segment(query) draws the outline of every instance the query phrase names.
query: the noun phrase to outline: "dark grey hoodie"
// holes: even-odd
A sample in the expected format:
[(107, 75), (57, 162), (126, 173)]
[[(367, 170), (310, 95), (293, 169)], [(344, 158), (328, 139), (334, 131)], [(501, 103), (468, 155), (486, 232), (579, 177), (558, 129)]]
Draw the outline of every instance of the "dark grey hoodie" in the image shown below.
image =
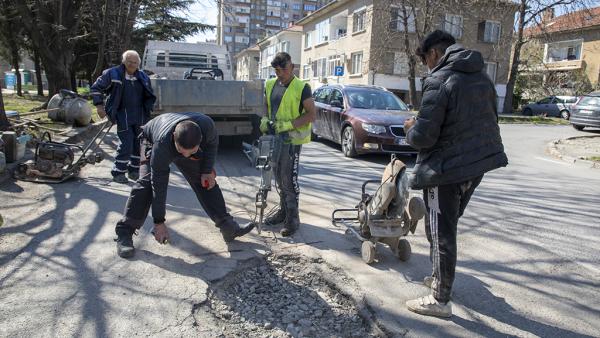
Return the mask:
[(200, 180), (201, 174), (211, 173), (213, 169), (217, 153), (218, 143), (218, 137), (213, 120), (202, 113), (167, 113), (159, 115), (146, 124), (143, 128), (143, 137), (152, 144), (151, 157), (150, 155), (151, 180), (153, 190), (152, 209), (152, 214), (154, 219), (154, 223), (162, 223), (165, 219), (165, 207), (168, 184), (169, 180), (170, 164), (176, 159), (185, 159), (176, 149), (173, 137), (173, 133), (176, 126), (179, 122), (186, 120), (194, 121), (200, 128), (202, 133), (202, 137), (198, 152), (192, 155), (198, 165), (198, 172), (197, 179)]
[(448, 48), (439, 63), (424, 81), (422, 101), (416, 124), (406, 132), (407, 142), (419, 151), (417, 161), (411, 177), (411, 188), (420, 189), (465, 181), (479, 176), (488, 171), (508, 165), (508, 161), (504, 151), (497, 119), (497, 99), (494, 85), (483, 70), (484, 64), (483, 57), (478, 51), (468, 50), (456, 43)]

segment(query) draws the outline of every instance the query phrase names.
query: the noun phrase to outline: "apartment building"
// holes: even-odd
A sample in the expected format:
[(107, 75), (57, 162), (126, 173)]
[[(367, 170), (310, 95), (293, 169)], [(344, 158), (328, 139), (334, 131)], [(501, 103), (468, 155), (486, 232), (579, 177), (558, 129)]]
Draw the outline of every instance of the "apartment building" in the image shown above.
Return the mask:
[(540, 25), (528, 29), (523, 33), (527, 36), (532, 37), (534, 41), (527, 44), (525, 50), (521, 68), (522, 74), (539, 78), (539, 82), (530, 82), (539, 84), (546, 91), (564, 95), (579, 95), (581, 90), (588, 91), (598, 87), (600, 76), (600, 7), (582, 10), (555, 17), (552, 9), (546, 11)]
[(260, 57), (260, 49), (256, 44), (255, 46), (247, 48), (243, 50), (235, 56), (236, 64), (237, 65), (236, 80), (241, 81), (246, 81), (258, 79), (258, 73)]
[[(366, 84), (383, 86), (408, 102), (409, 84), (409, 59), (405, 49), (405, 36), (410, 43), (410, 53), (414, 53), (417, 43), (417, 32), (424, 33), (416, 24), (428, 22), (431, 29), (442, 28), (454, 35), (458, 43), (483, 53), (486, 65), (486, 71), (496, 86), (500, 107), (503, 102), (506, 90), (514, 17), (516, 7), (511, 1), (495, 0), (470, 2), (471, 6), (466, 6), (460, 1), (449, 0), (438, 6), (431, 7), (426, 11), (422, 8), (408, 8), (393, 0), (335, 0), (297, 23), (303, 26), (303, 48), (301, 64), (301, 78), (310, 82), (313, 90), (325, 83)], [(416, 91), (421, 92), (421, 80), (427, 73), (426, 68), (417, 62), (416, 69)], [(336, 77), (336, 66), (343, 66), (343, 75)]]
[(275, 72), (270, 64), (274, 56), (279, 52), (286, 52), (290, 55), (294, 64), (294, 75), (299, 76), (302, 47), (302, 27), (297, 25), (282, 30), (276, 33), (272, 36), (266, 38), (257, 43), (260, 49), (259, 72), (259, 79), (267, 79), (275, 76)]
[(235, 54), (246, 48), (254, 45), (264, 38), (292, 25), (303, 17), (315, 11), (325, 4), (328, 0), (221, 0), (219, 4), (217, 39), (218, 43), (227, 45), (230, 53)]

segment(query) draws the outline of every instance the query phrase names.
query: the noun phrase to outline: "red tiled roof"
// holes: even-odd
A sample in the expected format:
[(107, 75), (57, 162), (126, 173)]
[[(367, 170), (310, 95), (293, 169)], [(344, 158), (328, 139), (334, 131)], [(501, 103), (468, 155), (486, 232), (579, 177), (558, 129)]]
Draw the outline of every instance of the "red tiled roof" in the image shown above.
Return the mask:
[(526, 36), (537, 35), (544, 33), (553, 33), (567, 31), (592, 27), (596, 26), (600, 26), (600, 7), (595, 7), (595, 8), (579, 10), (571, 13), (559, 16), (539, 25), (525, 29), (524, 33)]

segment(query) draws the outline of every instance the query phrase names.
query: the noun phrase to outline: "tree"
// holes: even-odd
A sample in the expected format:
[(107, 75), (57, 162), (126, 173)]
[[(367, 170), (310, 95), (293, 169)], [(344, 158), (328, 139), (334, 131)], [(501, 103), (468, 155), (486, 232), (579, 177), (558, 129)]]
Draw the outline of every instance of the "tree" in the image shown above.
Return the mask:
[(10, 6), (10, 0), (0, 0), (1, 7), (0, 10), (0, 56), (1, 56), (10, 61), (11, 66), (15, 69), (16, 87), (17, 95), (22, 97), (22, 84), (19, 64), (21, 61), (20, 53), (21, 47), (20, 43), (23, 38), (17, 21), (18, 17), (14, 7)]
[(78, 39), (85, 38), (85, 35), (80, 36), (81, 8), (85, 1), (75, 0), (37, 1), (33, 0), (11, 0), (13, 6), (18, 12), (21, 17), (20, 23), (24, 28), (27, 35), (35, 49), (39, 53), (48, 81), (50, 97), (61, 89), (72, 89), (72, 65), (75, 58), (73, 48)]
[(8, 130), (9, 126), (10, 128), (10, 124), (9, 122), (6, 115), (5, 110), (2, 93), (1, 88), (0, 89), (0, 131), (3, 131)]
[(519, 67), (522, 61), (521, 56), (521, 52), (524, 45), (531, 40), (531, 36), (525, 36), (524, 33), (527, 27), (535, 26), (539, 28), (541, 34), (543, 34), (545, 29), (543, 24), (544, 14), (557, 8), (560, 8), (567, 12), (574, 9), (579, 9), (588, 5), (592, 1), (584, 0), (514, 0), (518, 4), (517, 19), (515, 26), (516, 33), (512, 51), (511, 67), (506, 88), (506, 97), (504, 103), (503, 111), (506, 115), (513, 112), (513, 97), (515, 86), (519, 73)]

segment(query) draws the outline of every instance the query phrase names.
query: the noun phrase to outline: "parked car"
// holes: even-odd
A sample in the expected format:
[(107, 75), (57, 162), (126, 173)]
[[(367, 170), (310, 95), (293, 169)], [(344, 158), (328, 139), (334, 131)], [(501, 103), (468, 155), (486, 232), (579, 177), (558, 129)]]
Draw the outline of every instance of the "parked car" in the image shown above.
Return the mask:
[(350, 157), (366, 153), (388, 153), (413, 154), (417, 151), (406, 143), (403, 125), (405, 120), (415, 115), (404, 102), (395, 95), (382, 87), (365, 85), (335, 85), (323, 86), (315, 90), (314, 94), (317, 116), (312, 128), (313, 135), (339, 143), (345, 156)]
[(572, 110), (570, 122), (573, 127), (578, 130), (582, 130), (586, 127), (596, 127), (600, 128), (600, 91), (596, 91), (581, 97)]
[(551, 117), (561, 117), (567, 120), (570, 118), (570, 113), (573, 106), (576, 102), (578, 98), (574, 96), (550, 96), (533, 103), (531, 103), (523, 107), (523, 115), (527, 116), (538, 115), (543, 115)]

